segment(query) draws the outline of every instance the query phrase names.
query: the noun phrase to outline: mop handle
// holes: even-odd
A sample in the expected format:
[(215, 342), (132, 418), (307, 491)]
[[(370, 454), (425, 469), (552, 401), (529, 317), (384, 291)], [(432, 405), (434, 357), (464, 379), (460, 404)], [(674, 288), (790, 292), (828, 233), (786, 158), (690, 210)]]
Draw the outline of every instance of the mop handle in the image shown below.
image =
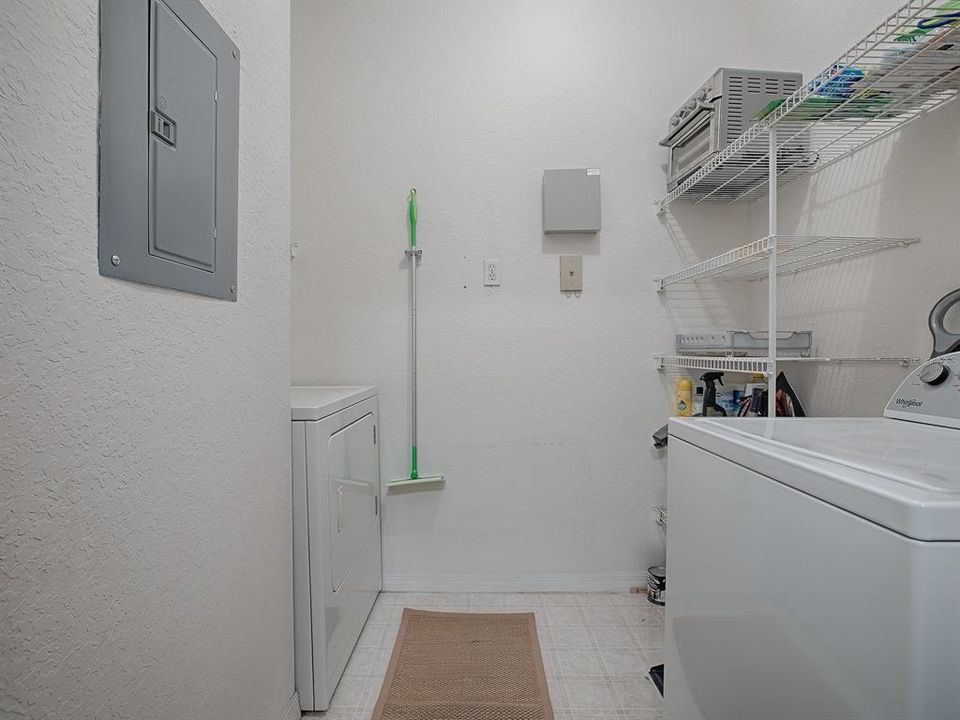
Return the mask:
[(416, 235), (417, 213), (416, 188), (411, 188), (408, 200), (408, 211), (410, 226), (410, 249), (408, 253), (411, 259), (411, 350), (411, 394), (412, 398), (411, 407), (411, 479), (418, 479), (417, 434), (417, 290), (417, 256), (419, 252), (417, 248)]

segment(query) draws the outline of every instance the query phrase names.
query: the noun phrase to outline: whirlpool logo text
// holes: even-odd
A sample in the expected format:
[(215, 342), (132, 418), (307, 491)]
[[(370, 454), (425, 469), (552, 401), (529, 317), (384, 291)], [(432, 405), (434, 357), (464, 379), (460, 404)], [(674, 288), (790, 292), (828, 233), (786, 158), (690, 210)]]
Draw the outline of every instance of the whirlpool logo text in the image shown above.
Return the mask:
[(923, 405), (923, 401), (915, 399), (911, 399), (897, 398), (896, 403), (898, 405), (906, 408), (915, 407), (919, 407)]

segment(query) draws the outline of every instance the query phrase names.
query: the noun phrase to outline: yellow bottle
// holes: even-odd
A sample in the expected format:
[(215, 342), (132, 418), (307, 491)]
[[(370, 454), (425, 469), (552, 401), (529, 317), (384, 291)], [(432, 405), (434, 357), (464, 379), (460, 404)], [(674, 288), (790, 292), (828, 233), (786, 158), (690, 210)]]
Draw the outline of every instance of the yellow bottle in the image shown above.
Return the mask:
[(692, 382), (688, 379), (682, 379), (677, 383), (676, 404), (676, 416), (683, 417), (691, 416), (692, 412)]

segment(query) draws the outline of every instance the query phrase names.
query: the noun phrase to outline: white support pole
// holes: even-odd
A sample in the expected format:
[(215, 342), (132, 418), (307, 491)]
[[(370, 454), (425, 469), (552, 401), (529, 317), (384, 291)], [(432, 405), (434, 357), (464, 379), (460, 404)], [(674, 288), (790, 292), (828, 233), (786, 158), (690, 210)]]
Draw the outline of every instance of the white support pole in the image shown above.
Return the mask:
[(417, 446), (417, 337), (417, 299), (418, 295), (417, 280), (417, 265), (422, 253), (422, 249), (416, 248), (405, 249), (405, 255), (411, 259), (411, 316), (410, 321), (411, 343), (411, 431), (411, 442), (413, 447)]
[(777, 234), (778, 230), (777, 207), (777, 134), (776, 125), (772, 124), (768, 129), (768, 151), (769, 155), (768, 198), (768, 234), (770, 238), (768, 257), (768, 400), (767, 416), (771, 420), (776, 418), (777, 342), (777, 257), (778, 245)]

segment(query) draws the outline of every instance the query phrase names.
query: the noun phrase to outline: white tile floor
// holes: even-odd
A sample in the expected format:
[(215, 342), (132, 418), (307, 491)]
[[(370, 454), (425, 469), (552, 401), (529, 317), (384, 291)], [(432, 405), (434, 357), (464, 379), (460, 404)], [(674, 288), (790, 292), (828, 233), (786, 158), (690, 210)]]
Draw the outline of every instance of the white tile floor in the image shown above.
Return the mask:
[(663, 630), (663, 609), (649, 603), (644, 595), (601, 593), (439, 594), (383, 593), (379, 598), (333, 698), (329, 713), (314, 716), (326, 720), (369, 720), (380, 691), (404, 607), (460, 612), (534, 612), (556, 720), (660, 720), (662, 698), (646, 674), (651, 666), (662, 662)]

